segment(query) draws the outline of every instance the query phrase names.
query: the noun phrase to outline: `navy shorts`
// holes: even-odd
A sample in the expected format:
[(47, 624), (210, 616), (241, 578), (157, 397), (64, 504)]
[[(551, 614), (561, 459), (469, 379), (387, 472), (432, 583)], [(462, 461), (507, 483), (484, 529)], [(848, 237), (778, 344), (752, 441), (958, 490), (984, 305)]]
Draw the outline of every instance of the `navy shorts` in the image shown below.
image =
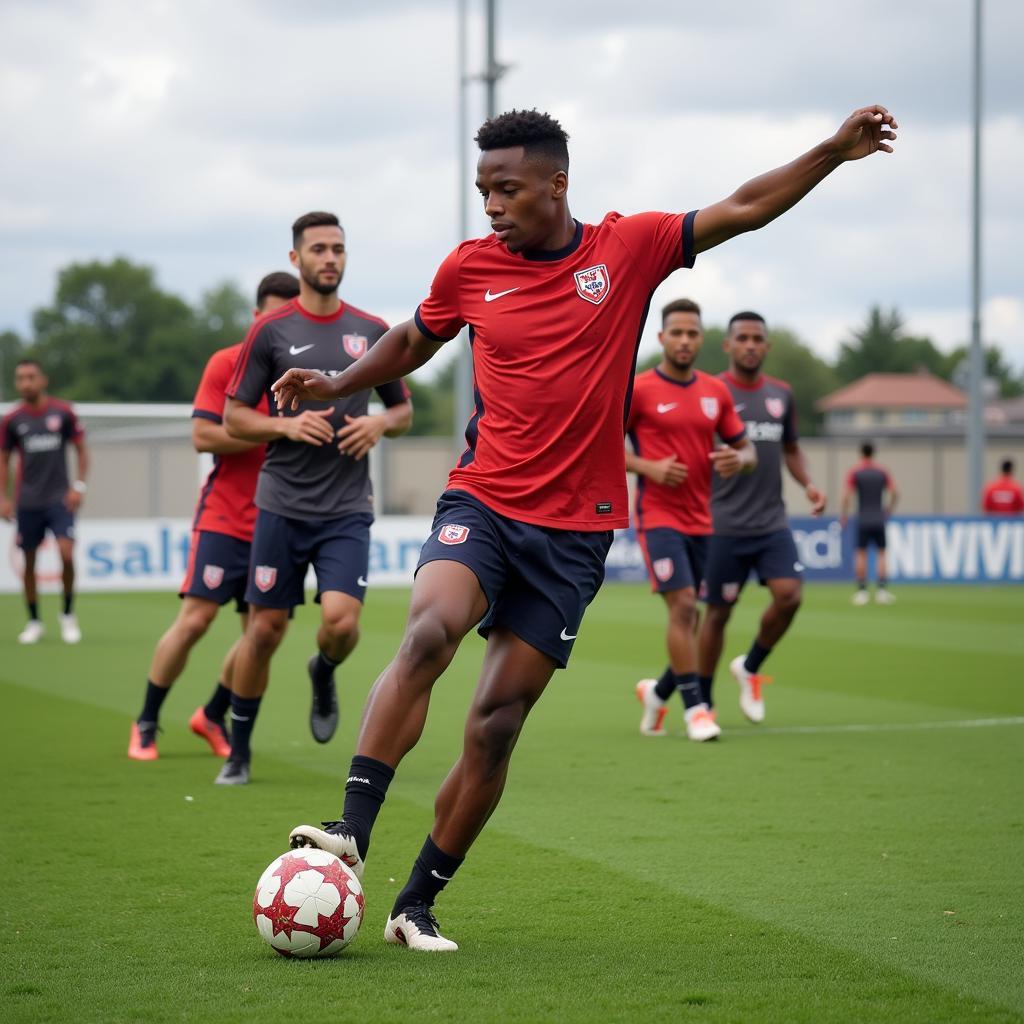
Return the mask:
[(234, 599), (239, 613), (247, 612), (247, 605), (244, 597), (248, 580), (251, 543), (225, 534), (208, 531), (192, 531), (188, 569), (179, 593), (180, 597), (195, 597), (214, 602), (221, 606)]
[(63, 538), (74, 539), (74, 516), (62, 501), (44, 508), (32, 509), (18, 509), (16, 514), (17, 524), (17, 544), (23, 551), (32, 551), (39, 547), (43, 540), (48, 529), (55, 538)]
[(507, 628), (531, 646), (552, 658), (560, 669), (566, 666), (585, 611), (604, 580), (604, 563), (613, 538), (612, 531), (568, 531), (532, 525), (502, 516), (465, 492), (449, 490), (440, 495), (431, 534), (422, 547), (417, 570), (431, 561), (444, 560), (459, 562), (475, 572), (489, 606), (477, 629), (485, 639), (494, 626)]
[(359, 512), (335, 519), (320, 521), (298, 520), (261, 509), (258, 513), (252, 545), (249, 578), (245, 600), (260, 607), (290, 608), (304, 603), (304, 582), (309, 566), (313, 566), (317, 581), (316, 602), (325, 591), (343, 592), (363, 602), (366, 593), (372, 513)]
[(708, 537), (701, 535), (691, 535), (668, 527), (659, 527), (638, 532), (637, 537), (643, 551), (653, 592), (663, 593), (685, 588), (699, 589), (704, 577)]
[(756, 536), (712, 536), (709, 545), (705, 576), (706, 584), (706, 600), (709, 605), (729, 605), (736, 601), (751, 572), (756, 572), (761, 585), (772, 579), (801, 579), (803, 567), (800, 563), (791, 530), (785, 529), (768, 534)]
[(856, 546), (859, 551), (865, 549), (871, 544), (883, 552), (886, 548), (886, 530), (885, 525), (862, 525), (858, 522), (857, 531), (857, 539)]

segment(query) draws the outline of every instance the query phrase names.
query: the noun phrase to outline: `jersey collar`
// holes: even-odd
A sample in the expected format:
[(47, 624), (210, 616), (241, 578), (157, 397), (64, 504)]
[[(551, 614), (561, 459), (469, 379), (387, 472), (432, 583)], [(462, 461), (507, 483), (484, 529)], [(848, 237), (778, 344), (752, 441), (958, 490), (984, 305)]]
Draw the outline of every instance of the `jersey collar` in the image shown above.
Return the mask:
[(755, 384), (747, 384), (739, 380), (727, 370), (724, 375), (734, 386), (742, 390), (749, 391), (756, 391), (761, 389), (764, 385), (766, 378), (762, 373)]
[(692, 377), (687, 381), (679, 381), (663, 373), (658, 367), (654, 367), (654, 372), (661, 380), (677, 386), (685, 388), (690, 386), (697, 382), (699, 371), (695, 371)]
[(338, 310), (334, 313), (327, 316), (321, 316), (314, 314), (303, 307), (297, 298), (292, 300), (294, 308), (301, 316), (315, 323), (325, 324), (334, 322), (341, 318), (345, 312), (346, 306), (343, 300), (341, 300)]
[(583, 224), (573, 219), (576, 226), (573, 238), (567, 246), (557, 250), (523, 250), (521, 254), (523, 258), (532, 261), (555, 261), (563, 259), (573, 254), (581, 244), (583, 232)]

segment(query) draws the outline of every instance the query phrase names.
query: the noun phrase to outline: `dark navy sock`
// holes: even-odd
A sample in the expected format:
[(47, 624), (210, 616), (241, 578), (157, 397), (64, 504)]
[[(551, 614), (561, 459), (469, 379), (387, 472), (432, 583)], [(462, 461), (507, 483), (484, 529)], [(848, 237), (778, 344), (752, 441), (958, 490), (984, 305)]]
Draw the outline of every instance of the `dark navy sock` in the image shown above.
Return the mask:
[(666, 667), (665, 671), (656, 683), (655, 690), (656, 695), (663, 701), (667, 701), (675, 691), (677, 686), (675, 677), (670, 667)]
[(744, 666), (747, 671), (752, 674), (756, 674), (763, 662), (771, 652), (771, 648), (762, 647), (755, 639), (748, 653), (744, 662)]
[(30, 621), (31, 620), (38, 620), (39, 617), (38, 612), (38, 602), (34, 601), (32, 602), (26, 602)]
[(64, 614), (67, 615), (71, 614), (73, 606), (74, 596), (73, 594), (65, 594), (63, 601)]
[(713, 676), (698, 676), (701, 698), (702, 703), (706, 704), (709, 709), (713, 708), (712, 692), (713, 684)]
[(675, 674), (676, 685), (686, 709), (694, 707), (702, 703), (702, 695), (697, 672), (687, 672)]
[(169, 688), (159, 687), (148, 679), (143, 709), (137, 720), (139, 723), (146, 722), (157, 724), (161, 707), (169, 692)]
[(405, 908), (415, 903), (423, 903), (430, 907), (465, 859), (447, 855), (435, 845), (429, 834), (416, 860), (408, 881), (396, 899), (391, 916), (394, 917)]
[(222, 723), (231, 703), (231, 690), (218, 681), (214, 691), (204, 708), (204, 714), (210, 722)]
[(360, 856), (366, 858), (371, 832), (386, 795), (388, 787), (394, 776), (394, 769), (383, 762), (357, 754), (352, 760), (345, 790), (343, 820), (352, 831)]
[(230, 736), (231, 742), (231, 760), (249, 762), (251, 758), (250, 741), (262, 698), (242, 698), (232, 693), (230, 698), (231, 724)]
[(318, 686), (326, 686), (332, 678), (334, 670), (339, 663), (326, 656), (322, 651), (318, 651), (312, 667), (312, 678), (314, 683)]

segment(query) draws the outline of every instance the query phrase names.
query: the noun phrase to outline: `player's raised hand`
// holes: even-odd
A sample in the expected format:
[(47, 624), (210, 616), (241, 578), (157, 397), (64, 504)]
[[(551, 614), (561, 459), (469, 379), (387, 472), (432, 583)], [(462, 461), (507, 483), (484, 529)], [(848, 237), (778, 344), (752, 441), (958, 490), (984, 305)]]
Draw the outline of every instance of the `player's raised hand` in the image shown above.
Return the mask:
[(304, 400), (331, 400), (338, 397), (331, 378), (316, 370), (290, 368), (271, 387), (279, 410), (297, 410), (300, 402)]
[(678, 486), (686, 480), (688, 473), (688, 469), (685, 463), (680, 462), (674, 454), (660, 460), (651, 461), (648, 466), (648, 471), (644, 474), (654, 482), (665, 486), (674, 487)]
[(714, 470), (724, 479), (734, 476), (744, 468), (745, 463), (743, 457), (737, 449), (727, 445), (722, 445), (708, 454)]
[(291, 440), (316, 446), (320, 446), (333, 440), (335, 430), (328, 420), (334, 410), (331, 408), (315, 410), (307, 410), (294, 417), (281, 417), (281, 424), (284, 436)]
[(362, 459), (379, 441), (385, 430), (385, 422), (382, 416), (369, 415), (355, 417), (345, 414), (346, 425), (337, 430), (339, 452), (346, 454), (356, 460)]
[(825, 494), (816, 487), (813, 483), (809, 483), (805, 489), (805, 494), (808, 500), (811, 504), (810, 512), (812, 516), (819, 516), (825, 511), (827, 500)]
[(855, 111), (846, 120), (833, 137), (831, 141), (837, 155), (843, 160), (850, 161), (861, 159), (878, 151), (892, 153), (894, 148), (889, 144), (895, 140), (898, 126), (893, 116), (883, 106), (873, 105)]

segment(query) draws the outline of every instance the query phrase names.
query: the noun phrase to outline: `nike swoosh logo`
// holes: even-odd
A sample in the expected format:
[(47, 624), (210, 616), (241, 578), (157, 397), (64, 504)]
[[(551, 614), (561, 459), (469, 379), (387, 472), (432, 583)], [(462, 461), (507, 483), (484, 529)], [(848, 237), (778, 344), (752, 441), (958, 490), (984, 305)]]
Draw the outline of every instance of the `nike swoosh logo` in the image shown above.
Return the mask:
[(229, 713), (232, 720), (242, 722), (246, 722), (250, 720), (249, 717), (238, 716), (233, 710)]
[(579, 634), (575, 634), (571, 635), (567, 634), (565, 629), (563, 628), (560, 635), (563, 641), (567, 641), (575, 639)]
[(657, 406), (657, 411), (660, 415), (668, 412), (677, 407), (678, 403), (673, 403), (663, 404), (659, 403)]
[(291, 355), (298, 355), (314, 347), (315, 343), (314, 343), (298, 347), (294, 346), (290, 346), (289, 351)]
[(489, 289), (485, 292), (484, 300), (489, 303), (494, 301), (519, 289), (519, 286), (496, 293), (492, 293)]
[(361, 576), (357, 580), (357, 585), (361, 587), (365, 587), (368, 585), (368, 581), (365, 577)]
[(444, 876), (440, 874), (435, 870), (431, 868), (431, 875), (436, 878), (446, 882), (451, 880), (451, 878)]
[(734, 408), (737, 413), (743, 411), (745, 408), (745, 403), (739, 403), (734, 406)]

